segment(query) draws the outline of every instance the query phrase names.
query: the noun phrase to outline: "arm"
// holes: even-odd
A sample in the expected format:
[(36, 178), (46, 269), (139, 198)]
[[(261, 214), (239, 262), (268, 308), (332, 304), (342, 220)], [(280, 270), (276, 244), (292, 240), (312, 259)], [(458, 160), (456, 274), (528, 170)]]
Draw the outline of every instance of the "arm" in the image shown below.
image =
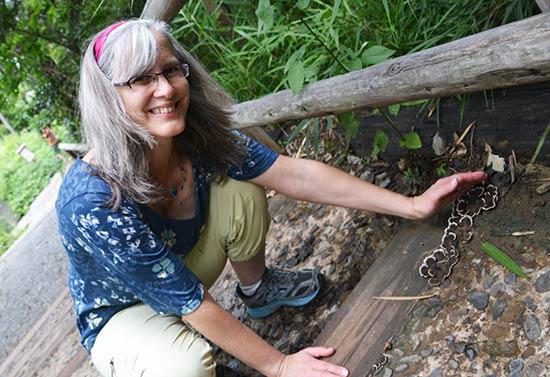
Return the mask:
[(334, 349), (321, 347), (315, 347), (307, 348), (293, 355), (285, 355), (273, 348), (251, 330), (223, 309), (206, 293), (203, 302), (195, 311), (182, 317), (184, 321), (188, 323), (206, 337), (226, 351), (268, 377), (315, 376), (347, 376), (348, 372), (345, 368), (317, 359), (319, 357), (326, 357), (334, 354)]
[(435, 213), (439, 208), (447, 203), (455, 196), (485, 179), (486, 175), (482, 172), (463, 173), (440, 179), (423, 194), (415, 197), (408, 197), (382, 188), (354, 177), (342, 171), (317, 161), (302, 159), (295, 159), (280, 155), (267, 171), (252, 180), (256, 184), (268, 187), (288, 196), (296, 199), (370, 211), (413, 219), (427, 218)]

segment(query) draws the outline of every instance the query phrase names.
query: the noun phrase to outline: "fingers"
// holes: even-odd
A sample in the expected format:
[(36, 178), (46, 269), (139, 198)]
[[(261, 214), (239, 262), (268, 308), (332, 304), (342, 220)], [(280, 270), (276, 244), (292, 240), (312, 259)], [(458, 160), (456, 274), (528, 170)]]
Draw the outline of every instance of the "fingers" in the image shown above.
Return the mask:
[[(320, 374), (320, 376), (341, 376), (346, 377), (349, 373), (347, 369), (341, 366), (328, 362), (320, 360), (316, 360), (314, 368), (321, 372), (329, 372), (325, 374)], [(327, 357), (333, 355), (336, 350), (332, 347), (310, 347), (303, 350), (304, 351), (311, 356), (317, 359), (323, 357)]]
[(349, 373), (347, 369), (343, 367), (327, 362), (323, 361), (322, 361), (318, 361), (319, 365), (315, 368), (321, 371), (324, 371), (330, 373), (326, 375), (335, 375), (340, 376), (347, 377)]

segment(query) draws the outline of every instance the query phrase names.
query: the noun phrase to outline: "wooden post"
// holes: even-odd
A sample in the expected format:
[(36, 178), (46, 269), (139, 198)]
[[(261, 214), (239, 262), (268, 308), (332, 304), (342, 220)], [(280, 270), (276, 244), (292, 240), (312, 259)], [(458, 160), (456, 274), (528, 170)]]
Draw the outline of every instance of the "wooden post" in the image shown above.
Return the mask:
[[(185, 0), (148, 0), (145, 5), (140, 17), (146, 19), (159, 19), (168, 23), (172, 21), (179, 11), (187, 1)], [(266, 145), (272, 149), (280, 153), (281, 150), (275, 141), (260, 127), (254, 127), (243, 131), (246, 132), (245, 133)], [(226, 92), (227, 98), (231, 98)]]
[(542, 13), (545, 13), (550, 12), (550, 0), (536, 0), (536, 2)]
[(9, 122), (1, 112), (0, 114), (0, 120), (4, 126), (4, 127), (10, 131), (10, 133), (15, 134), (16, 132), (14, 128), (13, 128)]

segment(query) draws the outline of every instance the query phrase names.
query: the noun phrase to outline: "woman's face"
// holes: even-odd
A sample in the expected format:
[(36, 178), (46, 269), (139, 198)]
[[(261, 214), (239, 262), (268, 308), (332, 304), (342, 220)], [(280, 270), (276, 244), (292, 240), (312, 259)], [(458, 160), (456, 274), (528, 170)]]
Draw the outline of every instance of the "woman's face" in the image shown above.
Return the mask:
[[(187, 109), (189, 104), (189, 83), (185, 77), (178, 75), (167, 80), (163, 74), (157, 76), (157, 81), (144, 86), (133, 85), (131, 89), (127, 86), (117, 87), (116, 89), (122, 100), (128, 114), (135, 122), (143, 126), (157, 139), (170, 138), (184, 132)], [(157, 73), (162, 72), (181, 63), (174, 55), (168, 41), (159, 33), (155, 31), (155, 36), (160, 46), (159, 54), (154, 64), (147, 73)]]

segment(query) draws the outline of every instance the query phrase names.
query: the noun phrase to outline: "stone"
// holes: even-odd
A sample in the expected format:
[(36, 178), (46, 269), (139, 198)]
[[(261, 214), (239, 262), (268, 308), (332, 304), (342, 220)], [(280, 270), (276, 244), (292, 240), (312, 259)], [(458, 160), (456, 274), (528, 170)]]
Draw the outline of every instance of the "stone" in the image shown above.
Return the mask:
[(487, 293), (479, 291), (473, 291), (468, 294), (467, 298), (470, 303), (477, 309), (479, 310), (483, 310), (488, 306), (489, 296)]
[(450, 368), (454, 369), (458, 369), (459, 365), (459, 364), (456, 360), (452, 359), (450, 359), (448, 363)]
[(524, 325), (523, 323), (523, 328), (526, 334), (527, 338), (531, 341), (533, 341), (539, 338), (541, 334), (540, 322), (536, 316), (529, 314), (525, 317)]
[(493, 284), (491, 288), (490, 289), (490, 295), (494, 297), (495, 296), (496, 296), (501, 292), (506, 292), (506, 285), (502, 282), (498, 282), (494, 284)]
[(529, 297), (524, 298), (522, 301), (525, 305), (528, 308), (533, 311), (535, 311), (537, 308), (537, 306), (534, 301), (533, 298), (528, 296)]
[(372, 171), (373, 170), (367, 169), (362, 173), (361, 172), (360, 178), (361, 180), (366, 181), (372, 183), (374, 182), (374, 175)]
[(494, 276), (489, 276), (491, 277), (487, 277), (483, 283), (483, 288), (485, 289), (489, 289), (495, 283), (496, 279), (496, 277)]
[(535, 283), (535, 290), (540, 293), (542, 293), (546, 292), (550, 290), (550, 271), (547, 271), (538, 277)]
[(433, 353), (433, 349), (432, 347), (428, 347), (420, 352), (420, 356), (423, 358), (425, 358)]
[(513, 360), (508, 364), (508, 370), (510, 373), (519, 372), (523, 369), (523, 360), (522, 358), (518, 358)]
[(463, 352), (470, 361), (474, 360), (477, 355), (477, 352), (472, 345), (467, 345), (464, 350)]
[(460, 341), (459, 342), (455, 342), (452, 348), (453, 348), (454, 352), (459, 353), (463, 353), (466, 346), (466, 342)]
[(499, 298), (492, 306), (491, 310), (493, 319), (497, 319), (501, 317), (505, 310), (508, 304), (506, 300), (502, 298)]
[(403, 357), (404, 356), (404, 352), (401, 350), (397, 348), (393, 348), (390, 352), (391, 356), (395, 359), (399, 359)]
[(400, 363), (415, 364), (421, 361), (421, 357), (417, 355), (411, 355), (409, 356), (404, 357), (399, 361)]
[(518, 355), (519, 351), (518, 346), (515, 340), (508, 341), (500, 339), (491, 339), (484, 345), (484, 352), (494, 357), (512, 357)]
[(384, 367), (383, 372), (383, 373), (382, 377), (391, 377), (393, 374), (393, 370), (387, 367)]
[(538, 186), (535, 190), (538, 193), (536, 194), (542, 195), (550, 191), (550, 182), (546, 182)]
[(505, 276), (504, 281), (507, 285), (509, 285), (515, 283), (517, 279), (517, 276), (513, 273), (509, 273)]
[(430, 373), (429, 377), (443, 377), (443, 373), (441, 368), (436, 368)]
[(405, 371), (408, 367), (408, 365), (406, 364), (401, 364), (394, 368), (395, 372), (399, 373)]
[(544, 371), (544, 367), (541, 365), (537, 363), (532, 363), (534, 364), (530, 364), (525, 368), (524, 372), (524, 376), (527, 377), (538, 377), (542, 376)]

